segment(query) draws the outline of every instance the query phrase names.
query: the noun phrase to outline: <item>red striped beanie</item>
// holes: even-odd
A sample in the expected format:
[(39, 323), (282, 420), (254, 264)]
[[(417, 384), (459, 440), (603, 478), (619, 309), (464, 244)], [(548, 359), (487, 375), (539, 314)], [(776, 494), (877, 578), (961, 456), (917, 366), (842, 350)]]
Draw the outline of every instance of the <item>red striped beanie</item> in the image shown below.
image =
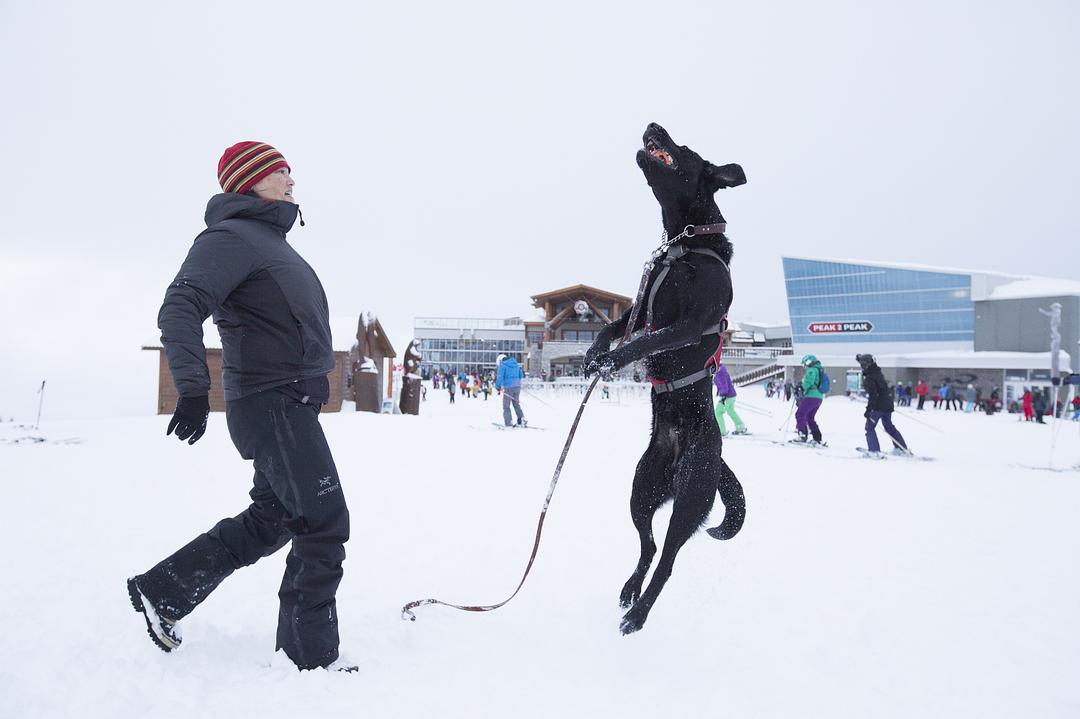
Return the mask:
[(241, 141), (225, 150), (218, 163), (218, 178), (223, 192), (247, 193), (264, 178), (281, 168), (291, 169), (280, 152), (268, 144), (251, 141)]

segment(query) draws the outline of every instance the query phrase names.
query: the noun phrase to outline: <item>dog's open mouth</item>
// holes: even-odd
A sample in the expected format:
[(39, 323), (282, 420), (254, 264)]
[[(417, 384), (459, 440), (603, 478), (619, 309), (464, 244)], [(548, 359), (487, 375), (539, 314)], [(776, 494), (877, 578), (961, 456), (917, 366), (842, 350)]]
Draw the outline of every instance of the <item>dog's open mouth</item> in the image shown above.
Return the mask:
[(646, 154), (655, 161), (659, 162), (668, 167), (674, 167), (675, 163), (673, 157), (660, 145), (653, 139), (649, 138), (646, 142), (645, 147)]

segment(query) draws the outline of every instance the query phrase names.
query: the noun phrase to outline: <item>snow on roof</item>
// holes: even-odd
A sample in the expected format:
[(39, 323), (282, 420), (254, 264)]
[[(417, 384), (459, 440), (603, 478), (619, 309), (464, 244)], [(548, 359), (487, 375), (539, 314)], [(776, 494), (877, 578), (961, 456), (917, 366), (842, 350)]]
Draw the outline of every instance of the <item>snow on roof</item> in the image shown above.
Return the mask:
[(519, 316), (500, 318), (431, 317), (414, 317), (414, 329), (487, 330), (508, 330), (523, 329), (523, 318)]
[(1080, 296), (1080, 281), (1045, 278), (1030, 278), (1014, 281), (994, 288), (985, 299), (994, 300), (1064, 296)]
[(729, 322), (729, 326), (737, 327), (743, 331), (763, 335), (765, 339), (769, 340), (776, 339), (787, 339), (792, 337), (791, 327), (790, 323), (743, 321)]
[[(873, 355), (878, 365), (883, 368), (996, 369), (1050, 369), (1051, 353), (995, 351), (939, 350), (922, 352), (879, 354)], [(824, 367), (857, 367), (854, 351), (840, 355), (815, 355)], [(801, 355), (783, 355), (776, 358), (776, 363), (782, 366), (800, 366)], [(1070, 355), (1062, 349), (1059, 353), (1059, 364), (1064, 370), (1070, 366)]]

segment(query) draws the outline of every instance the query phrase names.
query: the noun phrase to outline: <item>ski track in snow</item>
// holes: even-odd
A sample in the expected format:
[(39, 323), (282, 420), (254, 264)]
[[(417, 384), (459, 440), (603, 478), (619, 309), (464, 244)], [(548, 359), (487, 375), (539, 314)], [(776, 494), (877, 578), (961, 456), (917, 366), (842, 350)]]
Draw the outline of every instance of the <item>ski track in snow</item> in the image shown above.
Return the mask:
[[(322, 417), (352, 512), (352, 532), (339, 599), (343, 654), (360, 665), (359, 674), (298, 673), (274, 648), (277, 591), (286, 552), (234, 573), (182, 626), (185, 645), (169, 656), (154, 648), (127, 599), (124, 582), (246, 504), (252, 469), (232, 448), (222, 414), (212, 414), (207, 435), (193, 447), (163, 436), (168, 416), (41, 424), (34, 437), (83, 440), (78, 444), (12, 442), (28, 432), (0, 422), (0, 463), (6, 494), (9, 547), (0, 557), (5, 595), (0, 608), (0, 717), (241, 716), (505, 717), (714, 715), (757, 717), (1074, 717), (1080, 715), (1080, 582), (1076, 566), (1080, 512), (1080, 474), (1023, 469), (1049, 465), (1052, 427), (1018, 422), (1016, 416), (904, 410), (942, 432), (898, 414), (894, 420), (914, 451), (937, 461), (839, 462), (815, 452), (769, 445), (788, 407), (745, 392), (746, 398), (776, 417), (743, 414), (755, 435), (725, 441), (725, 457), (744, 485), (749, 513), (741, 535), (722, 543), (700, 532), (682, 550), (671, 578), (641, 633), (622, 638), (617, 595), (637, 560), (638, 542), (627, 511), (632, 476), (649, 431), (648, 403), (613, 404), (594, 398), (586, 410), (549, 511), (537, 563), (519, 597), (500, 610), (481, 615), (421, 606), (413, 623), (398, 618), (404, 602), (429, 596), (457, 603), (494, 603), (510, 595), (524, 570), (544, 495), (579, 399), (522, 400), (528, 419), (548, 432), (489, 432), (502, 415), (500, 398), (446, 400), (445, 391), (429, 391), (420, 417), (328, 413)], [(864, 445), (862, 404), (829, 398), (818, 415), (831, 453), (851, 454)], [(1080, 464), (1080, 426), (1066, 423), (1058, 432), (1053, 467)], [(663, 508), (654, 525), (661, 545), (670, 509)], [(719, 501), (708, 526), (722, 519)]]

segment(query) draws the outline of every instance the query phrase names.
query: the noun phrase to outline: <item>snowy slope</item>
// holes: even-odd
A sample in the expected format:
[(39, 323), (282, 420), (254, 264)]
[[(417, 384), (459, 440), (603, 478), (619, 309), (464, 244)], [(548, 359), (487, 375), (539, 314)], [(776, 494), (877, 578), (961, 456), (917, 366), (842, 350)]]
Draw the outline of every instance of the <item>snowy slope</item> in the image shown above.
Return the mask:
[[(39, 431), (0, 423), (0, 452), (9, 543), (0, 560), (5, 592), (0, 608), (0, 716), (7, 717), (277, 717), (734, 716), (757, 717), (1074, 717), (1080, 714), (1080, 582), (1076, 567), (1080, 513), (1080, 473), (1036, 471), (1016, 465), (1047, 465), (1055, 430), (1054, 466), (1080, 463), (1079, 426), (1037, 426), (999, 417), (928, 411), (895, 420), (916, 451), (937, 457), (934, 462), (856, 460), (852, 448), (863, 443), (861, 406), (830, 398), (818, 416), (832, 446), (823, 453), (773, 445), (787, 406), (748, 390), (741, 398), (774, 416), (742, 412), (756, 435), (727, 441), (724, 455), (745, 485), (749, 514), (742, 534), (722, 544), (701, 533), (688, 543), (643, 632), (619, 636), (617, 594), (637, 559), (637, 542), (627, 509), (631, 476), (648, 432), (647, 404), (589, 404), (551, 507), (538, 563), (519, 597), (499, 611), (478, 616), (433, 606), (420, 609), (415, 624), (398, 618), (405, 601), (431, 596), (468, 604), (500, 601), (515, 587), (528, 555), (538, 513), (577, 401), (523, 398), (530, 421), (547, 431), (498, 431), (488, 424), (499, 415), (497, 400), (456, 400), (429, 389), (422, 416), (323, 415), (351, 508), (354, 529), (339, 600), (344, 652), (361, 666), (359, 675), (300, 674), (272, 652), (283, 552), (233, 576), (185, 622), (183, 650), (167, 656), (152, 646), (125, 596), (124, 581), (245, 504), (251, 470), (230, 445), (222, 415), (213, 415), (207, 436), (192, 448), (164, 435), (166, 416), (46, 425)], [(26, 436), (83, 440), (79, 443), (9, 444)], [(655, 528), (662, 537), (668, 514), (662, 509)]]

